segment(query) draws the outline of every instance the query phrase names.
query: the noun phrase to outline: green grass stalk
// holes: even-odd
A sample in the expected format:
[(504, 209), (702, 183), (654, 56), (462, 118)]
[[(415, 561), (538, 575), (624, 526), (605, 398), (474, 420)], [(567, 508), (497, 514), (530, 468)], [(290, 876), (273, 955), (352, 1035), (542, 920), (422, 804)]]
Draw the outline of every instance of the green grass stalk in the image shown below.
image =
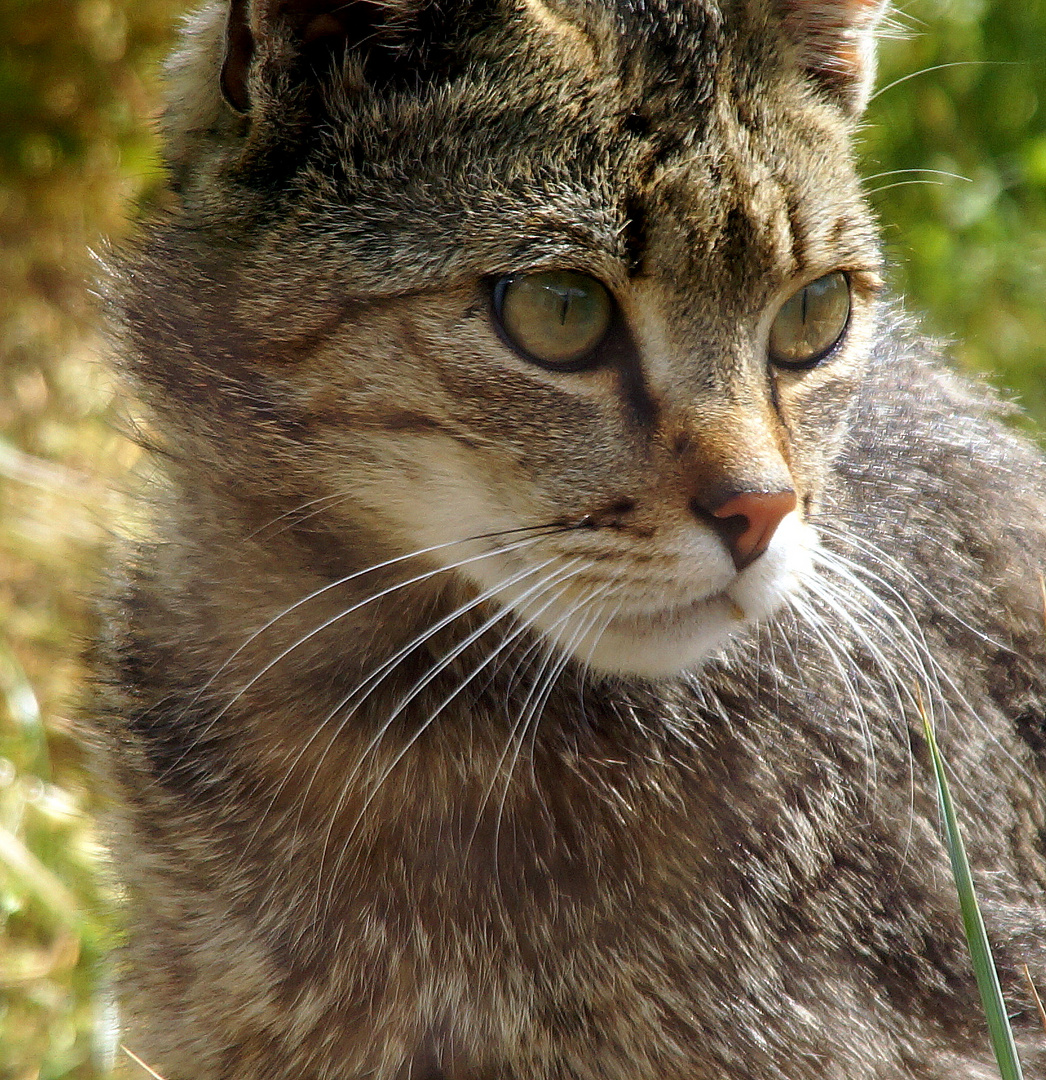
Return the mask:
[(1002, 1080), (1023, 1080), (1023, 1075), (990, 947), (977, 901), (970, 869), (958, 824), (942, 757), (928, 716), (920, 706), (925, 734), (930, 751), (945, 828), (945, 836), (953, 871), (966, 935), (976, 980), (987, 1019), (990, 1037)]

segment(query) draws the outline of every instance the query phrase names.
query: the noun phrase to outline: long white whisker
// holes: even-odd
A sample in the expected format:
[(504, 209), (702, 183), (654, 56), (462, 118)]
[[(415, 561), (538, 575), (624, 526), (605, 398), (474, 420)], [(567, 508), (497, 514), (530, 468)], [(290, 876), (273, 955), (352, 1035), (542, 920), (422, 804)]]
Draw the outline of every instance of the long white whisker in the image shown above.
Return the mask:
[(385, 661), (363, 681), (342, 697), (320, 724), (321, 729), (358, 694), (365, 697), (373, 691), (394, 667), (412, 651), (466, 613), (491, 599), (501, 592), (538, 573), (558, 560), (558, 556), (554, 556), (539, 564), (521, 569), (510, 577), (486, 589), (436, 622), (414, 638)]
[[(300, 647), (333, 625), (371, 603), (404, 588), (466, 565), (535, 544), (545, 537), (541, 536), (529, 537), (501, 547), (469, 557), (449, 565), (430, 570), (371, 594), (333, 615), (287, 646), (251, 677), (222, 707), (209, 721), (201, 734), (206, 735), (237, 702), (262, 678), (273, 668)], [(291, 611), (333, 587), (329, 585), (293, 605), (250, 637), (197, 692), (197, 699), (229, 663), (266, 629)], [(337, 584), (344, 584), (366, 572), (404, 560), (396, 559), (354, 574), (340, 580)]]
[[(929, 693), (923, 704), (933, 721), (933, 700), (938, 700), (954, 716), (941, 682), (950, 689), (969, 717), (978, 723), (1011, 764), (1023, 775), (1027, 775), (1027, 769), (1001, 742), (988, 726), (945, 668), (938, 662), (927, 642), (918, 619), (904, 596), (889, 582), (865, 566), (851, 561), (835, 552), (822, 548), (815, 553), (815, 560), (825, 568), (831, 570), (869, 603), (873, 610), (885, 616), (906, 644), (906, 648), (895, 639), (892, 643), (899, 651), (902, 658), (920, 672)], [(894, 600), (912, 625), (908, 626), (895, 609), (859, 578), (858, 574), (877, 584)], [(932, 600), (932, 594), (923, 589)], [(960, 625), (967, 625), (960, 618)]]
[[(866, 781), (867, 790), (874, 795), (877, 778), (876, 750), (873, 736), (859, 688), (855, 686), (851, 671), (843, 662), (838, 650), (829, 638), (823, 619), (803, 597), (796, 595), (789, 598), (789, 602), (820, 642), (824, 652), (838, 672), (843, 686), (851, 702), (868, 751), (868, 775)], [(866, 678), (858, 670), (857, 675), (867, 682)], [(812, 590), (815, 586), (808, 581), (807, 588)]]
[[(827, 577), (812, 579), (806, 582), (806, 588), (811, 595), (819, 599), (832, 614), (843, 619), (852, 632), (887, 678), (899, 715), (903, 715), (905, 707), (902, 698), (902, 694), (914, 708), (918, 709), (918, 700), (908, 683), (900, 678), (895, 665), (862, 625), (850, 609), (850, 597), (836, 588)], [(923, 681), (928, 693), (931, 688), (921, 662), (916, 664), (923, 676)], [(866, 680), (870, 691), (884, 704), (874, 685), (870, 680)], [(901, 657), (906, 663), (913, 664), (915, 659), (902, 653)], [(869, 614), (862, 610), (867, 618)]]
[[(815, 552), (814, 559), (819, 566), (831, 570), (844, 581), (877, 612), (886, 617), (895, 631), (899, 632), (901, 640), (893, 639), (892, 643), (898, 650), (902, 659), (912, 665), (914, 671), (920, 674), (927, 689), (943, 699), (937, 675), (941, 672), (939, 666), (933, 658), (918, 620), (906, 599), (886, 582), (871, 574), (883, 587), (888, 589), (906, 617), (910, 620), (911, 626), (869, 586), (857, 578), (850, 568), (833, 552), (821, 548)], [(929, 714), (933, 720), (933, 696), (925, 703)]]
[[(506, 607), (493, 614), (448, 653), (422, 677), (400, 701), (383, 721), (382, 728), (365, 750), (363, 756), (365, 760), (389, 726), (432, 681), (487, 630), (511, 613), (512, 609)], [(527, 590), (517, 600), (517, 604), (524, 602), (534, 594), (544, 592), (567, 578), (581, 560), (579, 556)], [(463, 682), (455, 690), (452, 696), (439, 706), (438, 712), (465, 686)], [(538, 615), (555, 601), (565, 588), (539, 609)], [(422, 727), (412, 738), (408, 745), (408, 749), (421, 733)], [(347, 780), (351, 783), (359, 769), (358, 765)], [(517, 637), (528, 628), (525, 623), (516, 633)], [(483, 661), (483, 668), (493, 659), (493, 654)]]
[[(427, 555), (465, 544), (521, 532), (535, 532), (534, 536), (526, 538), (536, 540), (563, 530), (560, 526), (540, 525), (471, 536), (430, 546), (360, 569), (324, 585), (286, 607), (249, 635), (196, 691), (188, 705), (195, 703), (240, 654), (259, 637), (279, 622), (306, 604), (327, 593), (365, 575)], [(450, 566), (437, 568), (417, 578), (401, 583), (406, 586), (448, 570), (452, 570), (467, 562), (499, 554), (512, 548), (498, 548)]]
[[(555, 651), (550, 650), (542, 667), (537, 673), (517, 724), (519, 734), (507, 772), (495, 820), (495, 831), (493, 848), (495, 865), (497, 865), (502, 821), (513, 774), (529, 728), (535, 737), (544, 708), (558, 678), (573, 656), (575, 646), (594, 625), (603, 612), (600, 608), (587, 621), (580, 619), (578, 627), (567, 643), (561, 646), (561, 654), (557, 661), (549, 666)], [(569, 621), (583, 607), (606, 596), (614, 587), (614, 583), (609, 583), (578, 602), (560, 623)], [(542, 682), (541, 691), (535, 695), (534, 690)], [(533, 742), (531, 752), (533, 756)]]
[(1009, 62), (975, 60), (977, 61), (962, 61), (943, 63), (924, 68), (907, 74), (896, 79), (879, 89), (869, 97), (869, 103), (893, 88), (913, 78), (936, 71), (961, 66), (983, 66), (995, 64), (1005, 64)]
[[(311, 507), (317, 508), (298, 520), (305, 520), (317, 513), (321, 513), (326, 506), (352, 497), (352, 492), (348, 490), (341, 492), (334, 492), (314, 498), (298, 505), (292, 509), (284, 512), (248, 533), (244, 539), (249, 540), (267, 531), (280, 522), (295, 517)], [(289, 522), (270, 536), (275, 536), (297, 522)]]
[[(623, 597), (615, 606), (612, 612), (606, 617), (600, 630), (595, 634), (583, 664), (586, 668), (590, 664), (592, 656), (599, 641), (606, 629), (621, 610), (626, 601), (627, 597)], [(545, 803), (542, 786), (539, 782), (535, 772), (535, 743), (537, 735), (538, 723), (531, 725), (530, 748), (530, 764), (533, 789), (541, 800)], [(589, 633), (599, 615), (607, 609), (604, 603), (596, 617), (584, 629), (585, 634)], [(571, 642), (571, 654), (575, 651), (576, 643), (581, 637)], [(610, 586), (611, 590), (618, 587), (621, 582), (611, 582)], [(606, 589), (602, 595), (606, 597)], [(559, 678), (557, 673), (553, 678)]]
[[(520, 707), (519, 714), (510, 731), (503, 751), (494, 769), (493, 774), (476, 813), (476, 824), (469, 842), (471, 844), (484, 809), (500, 775), (507, 756), (514, 745), (513, 757), (507, 773), (504, 790), (500, 801), (497, 819), (499, 823), (516, 761), (532, 717), (542, 703), (535, 702), (535, 694), (558, 649), (561, 649), (564, 658), (559, 668), (551, 677), (549, 687), (571, 656), (574, 644), (585, 629), (583, 625), (566, 646), (558, 646), (551, 641), (547, 641), (543, 658), (535, 669), (530, 689)], [(559, 627), (569, 623), (581, 607), (604, 595), (615, 586), (611, 583), (579, 600), (573, 608), (560, 617), (545, 634), (550, 637), (558, 631)], [(497, 850), (497, 829), (495, 835), (495, 855)], [(515, 737), (517, 730), (519, 734), (518, 741)]]
[[(919, 697), (908, 680), (902, 678), (894, 663), (864, 629), (850, 608), (851, 596), (836, 592), (828, 578), (821, 578), (817, 585), (807, 583), (815, 597), (821, 600), (832, 614), (843, 618), (848, 626), (865, 648), (885, 680), (887, 688), (892, 695), (896, 711), (889, 707), (871, 679), (859, 672), (863, 680), (887, 718), (896, 714), (898, 735), (904, 737), (908, 750), (904, 758), (908, 773), (908, 825), (901, 858), (906, 858), (913, 838), (916, 784), (915, 759), (910, 726), (904, 721), (907, 714), (903, 698), (907, 698), (915, 711), (919, 707)], [(862, 721), (871, 754), (875, 754), (874, 734), (868, 726), (866, 721)], [(868, 618), (868, 613), (859, 607), (860, 614)], [(923, 676), (922, 685), (928, 687)], [(915, 679), (915, 687), (921, 680)]]
[[(512, 723), (502, 752), (492, 772), (490, 781), (477, 808), (473, 830), (465, 849), (469, 850), (480, 825), (483, 813), (500, 776), (506, 759), (514, 746), (518, 747), (516, 737), (518, 732), (521, 741), (525, 734), (524, 718), (533, 699), (536, 689), (556, 652), (555, 643), (541, 637), (536, 644), (542, 654), (541, 658), (532, 669), (534, 677), (516, 718)], [(493, 858), (496, 866), (498, 856), (498, 839), (500, 827), (500, 818), (511, 779), (511, 768), (499, 803), (493, 848)], [(569, 620), (572, 613), (568, 612), (563, 615), (549, 628), (550, 633)]]
[[(313, 725), (313, 730), (284, 770), (284, 777), (276, 788), (251, 838), (252, 842), (267, 814), (275, 803), (294, 769), (304, 757), (314, 742), (341, 710), (346, 709), (345, 714), (335, 726), (313, 769), (309, 780), (298, 802), (299, 811), (294, 834), (296, 839), (300, 827), (302, 814), (313, 784), (318, 776), (324, 759), (339, 738), (354, 713), (354, 708), (346, 708), (355, 696), (364, 700), (410, 652), (465, 614), (486, 602), (502, 591), (535, 574), (539, 573), (556, 561), (557, 557), (553, 557), (533, 567), (526, 567), (508, 578), (485, 590), (458, 607), (417, 635), (346, 693), (318, 724)], [(370, 749), (370, 745), (361, 756), (361, 765)]]
[[(994, 639), (965, 620), (942, 599), (920, 581), (894, 557), (885, 552), (867, 539), (858, 537), (846, 530), (819, 523), (818, 530), (839, 542), (844, 543), (859, 554), (896, 574), (902, 580), (918, 591), (958, 624), (992, 647), (1009, 652), (1010, 647)], [(831, 557), (838, 560), (850, 570), (866, 577), (878, 584), (900, 600), (904, 599), (891, 584), (864, 564), (850, 560), (837, 551), (830, 551)]]
[(873, 180), (892, 176), (905, 175), (934, 175), (961, 180), (972, 184), (972, 179), (961, 174), (939, 169), (923, 168), (906, 168), (885, 171), (869, 175), (862, 178), (861, 183), (865, 184)]
[[(430, 683), (485, 632), (498, 622), (513, 613), (513, 608), (504, 608), (492, 615), (440, 660), (398, 703), (383, 723), (342, 787), (342, 792), (329, 816), (329, 823), (324, 851), (329, 843), (335, 821), (353, 780), (394, 721)], [(504, 648), (530, 629), (528, 622), (524, 622), (499, 643), (499, 648), (482, 660), (435, 709), (398, 751), (374, 783), (346, 836), (345, 842), (336, 862), (340, 863), (359, 825), (384, 782), (417, 741), (442, 711), (493, 659)], [(548, 591), (568, 578), (583, 558), (579, 556), (524, 592), (515, 602), (519, 608), (536, 594)], [(557, 600), (569, 586), (569, 581), (534, 614), (538, 615)], [(318, 883), (322, 880), (323, 866), (321, 861)]]
[(868, 195), (874, 195), (903, 186), (944, 186), (943, 180), (933, 179), (913, 178), (880, 185), (868, 189)]

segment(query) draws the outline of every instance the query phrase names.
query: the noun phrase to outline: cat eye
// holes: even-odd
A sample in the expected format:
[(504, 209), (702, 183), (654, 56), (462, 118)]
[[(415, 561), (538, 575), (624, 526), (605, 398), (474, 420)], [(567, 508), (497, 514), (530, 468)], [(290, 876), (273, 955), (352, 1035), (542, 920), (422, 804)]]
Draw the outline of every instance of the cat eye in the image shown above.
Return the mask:
[(800, 369), (814, 366), (827, 356), (841, 339), (849, 323), (851, 304), (850, 283), (846, 274), (837, 271), (826, 275), (802, 287), (782, 305), (771, 326), (769, 340), (769, 355), (772, 362), (782, 367)]
[(494, 288), (494, 311), (501, 328), (509, 343), (531, 361), (561, 370), (578, 370), (590, 362), (591, 354), (607, 334), (613, 318), (613, 303), (606, 287), (589, 275), (569, 270), (550, 270), (510, 276), (500, 280)]

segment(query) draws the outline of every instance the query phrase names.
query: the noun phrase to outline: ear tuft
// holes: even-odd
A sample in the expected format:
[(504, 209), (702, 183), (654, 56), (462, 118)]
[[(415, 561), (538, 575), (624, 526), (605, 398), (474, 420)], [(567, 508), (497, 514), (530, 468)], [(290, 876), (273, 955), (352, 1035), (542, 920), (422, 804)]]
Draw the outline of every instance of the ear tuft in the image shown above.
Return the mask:
[(340, 48), (349, 51), (395, 45), (427, 0), (230, 0), (225, 35), (225, 50), (220, 83), (224, 98), (238, 113), (250, 112), (252, 104), (252, 81), (258, 68), (265, 66), (293, 76), (294, 67), (316, 71)]
[(810, 75), (841, 100), (851, 114), (858, 115), (867, 104), (875, 74), (875, 33), (888, 5), (888, 0), (778, 0), (786, 32), (798, 49), (801, 64)]

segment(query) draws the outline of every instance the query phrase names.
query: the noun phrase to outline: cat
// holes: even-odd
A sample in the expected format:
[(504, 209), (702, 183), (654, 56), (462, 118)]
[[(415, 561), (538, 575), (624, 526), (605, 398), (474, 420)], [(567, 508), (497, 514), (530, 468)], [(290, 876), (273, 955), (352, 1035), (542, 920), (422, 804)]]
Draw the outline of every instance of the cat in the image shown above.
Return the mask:
[(1046, 1077), (1046, 1043), (1030, 988), (1046, 989), (1046, 675), (1041, 576), (1046, 548), (1046, 464), (987, 391), (952, 374), (883, 288), (878, 231), (855, 168), (852, 138), (872, 87), (878, 0), (235, 0), (209, 4), (190, 20), (168, 71), (170, 102), (163, 121), (173, 206), (117, 264), (110, 292), (122, 374), (143, 410), (139, 433), (153, 464), (141, 498), (148, 511), (106, 599), (91, 708), (113, 797), (111, 855), (128, 907), (120, 965), (127, 1046), (166, 1080), (975, 1080), (996, 1075), (944, 847), (922, 716), (937, 726), (1026, 1075)]

